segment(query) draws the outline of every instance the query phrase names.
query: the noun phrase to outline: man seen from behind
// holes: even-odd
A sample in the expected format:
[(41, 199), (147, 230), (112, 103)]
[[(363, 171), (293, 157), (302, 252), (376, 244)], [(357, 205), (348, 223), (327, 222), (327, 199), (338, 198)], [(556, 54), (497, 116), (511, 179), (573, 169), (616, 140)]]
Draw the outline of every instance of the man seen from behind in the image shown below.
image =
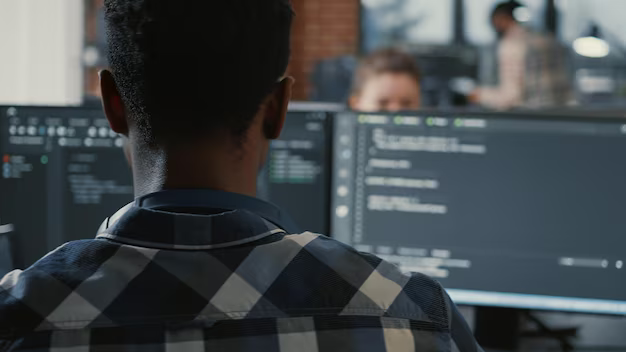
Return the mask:
[(239, 0), (217, 1), (189, 0), (105, 0), (111, 70), (102, 72), (101, 83), (105, 113), (113, 130), (128, 137), (137, 199), (104, 222), (96, 239), (65, 244), (28, 269), (11, 273), (0, 282), (0, 351), (302, 351), (478, 351), (479, 347), (441, 285), (420, 274), (410, 275), (372, 255), (364, 254), (324, 236), (299, 232), (280, 209), (255, 198), (257, 173), (265, 163), (270, 141), (280, 137), (294, 80), (283, 76), (288, 63), (292, 9), (286, 0)]

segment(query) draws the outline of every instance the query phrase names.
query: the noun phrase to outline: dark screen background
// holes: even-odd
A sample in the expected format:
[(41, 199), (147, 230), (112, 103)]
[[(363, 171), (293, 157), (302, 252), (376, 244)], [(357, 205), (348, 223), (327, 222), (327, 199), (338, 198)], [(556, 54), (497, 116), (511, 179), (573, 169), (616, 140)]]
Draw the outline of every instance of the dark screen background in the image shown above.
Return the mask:
[[(392, 116), (387, 124), (358, 123), (356, 116), (347, 115), (341, 118), (351, 121), (342, 128), (352, 130), (354, 142), (344, 148), (353, 152), (352, 161), (343, 161), (355, 176), (346, 178), (353, 195), (345, 199), (335, 199), (335, 204), (348, 204), (351, 209), (348, 227), (341, 225), (347, 220), (335, 217), (335, 235), (363, 250), (372, 251), (403, 266), (414, 268), (416, 260), (426, 271), (430, 269), (446, 288), (618, 300), (626, 300), (626, 284), (622, 279), (624, 275), (626, 216), (626, 137), (619, 122), (588, 121), (564, 122), (513, 120), (490, 118), (484, 128), (457, 128), (451, 116), (446, 126), (427, 126), (425, 115), (419, 126), (394, 125)], [(484, 153), (385, 150), (373, 140), (381, 135), (406, 141), (402, 136), (442, 138), (463, 145), (484, 148)], [(445, 206), (445, 214), (372, 210), (370, 196), (411, 198), (415, 203)], [(370, 176), (431, 180), (439, 183), (435, 189), (413, 189), (383, 185), (367, 185), (365, 181)], [(370, 168), (372, 159), (407, 161), (412, 165), (407, 169)], [(575, 265), (562, 265), (568, 258), (575, 260)]]
[[(35, 108), (35, 107), (0, 107), (0, 154), (9, 158), (9, 163), (4, 163), (0, 180), (0, 220), (2, 224), (13, 223), (15, 231), (10, 234), (15, 268), (26, 268), (51, 250), (68, 241), (93, 238), (103, 220), (133, 200), (132, 175), (124, 157), (119, 137), (108, 128), (108, 124), (99, 108)], [(302, 230), (329, 233), (330, 139), (326, 137), (331, 134), (328, 114), (323, 112), (290, 112), (281, 140), (274, 142), (266, 168), (259, 176), (259, 196), (280, 206), (291, 215)], [(4, 175), (4, 164), (7, 164), (10, 169), (7, 175)]]
[(324, 112), (295, 112), (291, 111), (288, 115), (284, 129), (280, 139), (272, 144), (266, 167), (259, 176), (259, 197), (277, 205), (289, 214), (302, 231), (309, 231), (324, 234), (329, 233), (330, 181), (330, 160), (331, 122), (328, 114)]
[(57, 108), (5, 108), (0, 108), (0, 141), (4, 155), (8, 156), (10, 172), (0, 179), (2, 192), (0, 204), (0, 216), (3, 222), (13, 223), (15, 230), (12, 234), (12, 249), (15, 267), (20, 268), (28, 267), (49, 251), (68, 241), (94, 238), (102, 221), (133, 200), (132, 176), (123, 154), (119, 137), (108, 128), (108, 124), (99, 109)]

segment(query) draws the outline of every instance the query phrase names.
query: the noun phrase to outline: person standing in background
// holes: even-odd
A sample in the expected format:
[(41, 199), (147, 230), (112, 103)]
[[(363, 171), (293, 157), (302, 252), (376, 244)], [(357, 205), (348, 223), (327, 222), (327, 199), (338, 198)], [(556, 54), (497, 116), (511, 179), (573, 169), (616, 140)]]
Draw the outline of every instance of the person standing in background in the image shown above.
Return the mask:
[(421, 107), (421, 87), (420, 82), (421, 78), (420, 71), (414, 57), (402, 51), (395, 49), (384, 49), (375, 52), (363, 59), (356, 70), (349, 102), (350, 108), (356, 111), (367, 112), (392, 112), (416, 110)]
[(505, 110), (516, 108), (542, 108), (567, 105), (571, 99), (570, 90), (570, 84), (565, 67), (565, 53), (553, 36), (545, 34), (533, 32), (521, 25), (515, 18), (515, 11), (523, 5), (515, 1), (509, 1), (497, 5), (492, 12), (492, 24), (500, 39), (498, 50), (499, 84), (493, 87), (482, 87), (475, 90), (469, 97), (470, 101), (492, 109)]

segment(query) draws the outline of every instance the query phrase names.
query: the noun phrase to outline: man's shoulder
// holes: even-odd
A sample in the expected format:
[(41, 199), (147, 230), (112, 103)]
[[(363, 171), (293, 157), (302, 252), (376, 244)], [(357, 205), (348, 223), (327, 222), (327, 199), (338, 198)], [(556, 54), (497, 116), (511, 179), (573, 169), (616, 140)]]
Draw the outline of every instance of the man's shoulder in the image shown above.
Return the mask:
[(0, 282), (0, 333), (9, 329), (13, 331), (31, 331), (42, 327), (48, 317), (65, 301), (71, 298), (74, 291), (80, 284), (95, 274), (102, 265), (117, 252), (120, 246), (107, 241), (93, 240), (85, 240), (68, 243), (51, 252), (25, 270), (16, 270), (6, 275)]
[(421, 273), (404, 271), (399, 267), (371, 253), (360, 251), (351, 246), (327, 236), (308, 232), (284, 236), (286, 240), (290, 240), (298, 243), (309, 253), (322, 260), (324, 264), (342, 271), (347, 269), (362, 270), (368, 272), (373, 272), (373, 270), (386, 277), (391, 281), (397, 284), (403, 285), (412, 280), (420, 280), (431, 283), (433, 286), (441, 287), (437, 281)]
[(303, 245), (304, 252), (300, 256), (310, 258), (309, 262), (297, 261), (298, 270), (315, 272), (310, 275), (325, 275), (341, 278), (330, 288), (334, 293), (348, 292), (350, 298), (341, 314), (350, 314), (381, 315), (419, 321), (434, 322), (442, 326), (448, 326), (450, 315), (450, 301), (444, 289), (437, 281), (423, 274), (404, 272), (399, 267), (372, 254), (360, 252), (352, 247), (328, 237), (309, 233), (287, 236), (287, 240), (297, 241)]

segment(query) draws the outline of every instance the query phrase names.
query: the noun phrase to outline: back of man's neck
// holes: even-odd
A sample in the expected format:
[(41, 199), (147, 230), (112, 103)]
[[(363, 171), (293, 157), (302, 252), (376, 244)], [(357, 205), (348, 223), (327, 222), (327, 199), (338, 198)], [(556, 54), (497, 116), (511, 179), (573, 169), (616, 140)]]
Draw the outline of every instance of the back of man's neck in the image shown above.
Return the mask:
[(135, 196), (138, 197), (164, 190), (188, 189), (210, 189), (252, 196), (256, 196), (256, 177), (258, 170), (254, 169), (254, 163), (247, 162), (234, 153), (205, 152), (201, 149), (193, 150), (180, 150), (176, 152), (151, 152), (147, 153), (135, 152), (133, 167), (135, 190)]

